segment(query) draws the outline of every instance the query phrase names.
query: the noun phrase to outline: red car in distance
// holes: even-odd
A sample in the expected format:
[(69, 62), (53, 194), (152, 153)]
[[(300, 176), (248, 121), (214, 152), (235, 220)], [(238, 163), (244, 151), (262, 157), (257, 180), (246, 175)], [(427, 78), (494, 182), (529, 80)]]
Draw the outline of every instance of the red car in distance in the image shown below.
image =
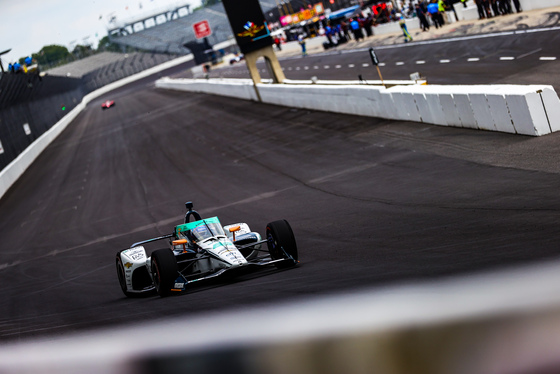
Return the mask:
[(104, 110), (110, 108), (110, 107), (115, 105), (114, 101), (112, 100), (108, 100), (104, 102), (101, 105), (102, 109)]

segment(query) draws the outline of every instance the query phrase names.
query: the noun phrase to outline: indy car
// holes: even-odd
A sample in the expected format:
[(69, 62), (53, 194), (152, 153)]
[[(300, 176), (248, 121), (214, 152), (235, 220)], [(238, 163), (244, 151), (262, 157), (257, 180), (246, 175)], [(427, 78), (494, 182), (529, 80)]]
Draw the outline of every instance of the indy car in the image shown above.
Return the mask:
[(104, 110), (110, 108), (110, 107), (115, 105), (115, 102), (112, 100), (106, 100), (101, 104), (101, 108)]
[[(298, 262), (298, 253), (296, 241), (290, 225), (285, 219), (268, 223), (264, 240), (258, 232), (252, 232), (247, 223), (236, 223), (222, 226), (218, 218), (214, 217), (202, 219), (199, 213), (193, 209), (193, 202), (186, 202), (187, 211), (183, 224), (176, 225), (171, 234), (145, 240), (132, 244), (130, 248), (118, 251), (116, 258), (116, 266), (119, 283), (124, 294), (129, 297), (155, 292), (163, 297), (175, 293), (187, 291), (192, 283), (218, 277), (227, 272), (233, 272), (247, 268), (273, 265), (279, 269), (294, 267)], [(154, 250), (148, 258), (144, 245), (158, 241), (168, 241), (169, 247)], [(267, 250), (261, 247), (266, 242)]]

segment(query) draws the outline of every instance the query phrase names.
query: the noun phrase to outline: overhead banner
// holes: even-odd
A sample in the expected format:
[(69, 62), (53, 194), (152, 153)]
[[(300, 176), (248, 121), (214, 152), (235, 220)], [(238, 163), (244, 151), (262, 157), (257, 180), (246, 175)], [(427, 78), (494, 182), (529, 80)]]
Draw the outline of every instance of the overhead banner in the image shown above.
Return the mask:
[(221, 0), (228, 16), (230, 24), (240, 50), (245, 54), (272, 45), (273, 41), (260, 5), (259, 0)]

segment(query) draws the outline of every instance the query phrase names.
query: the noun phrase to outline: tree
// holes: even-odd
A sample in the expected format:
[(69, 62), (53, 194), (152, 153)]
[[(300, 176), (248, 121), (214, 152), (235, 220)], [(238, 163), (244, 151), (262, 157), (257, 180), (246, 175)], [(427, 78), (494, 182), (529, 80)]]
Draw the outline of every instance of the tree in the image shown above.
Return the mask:
[(123, 48), (119, 45), (115, 43), (114, 43), (110, 41), (109, 36), (105, 36), (99, 41), (97, 49), (98, 52), (108, 51), (106, 52), (121, 52)]
[(32, 58), (36, 60), (40, 65), (47, 66), (52, 66), (61, 64), (72, 58), (72, 56), (66, 47), (58, 45), (49, 45), (45, 46), (37, 53), (32, 54)]
[(92, 46), (86, 45), (86, 46), (78, 44), (79, 45), (76, 45), (72, 52), (72, 56), (73, 55), (78, 59), (84, 58), (93, 54), (94, 54), (94, 52), (91, 47)]

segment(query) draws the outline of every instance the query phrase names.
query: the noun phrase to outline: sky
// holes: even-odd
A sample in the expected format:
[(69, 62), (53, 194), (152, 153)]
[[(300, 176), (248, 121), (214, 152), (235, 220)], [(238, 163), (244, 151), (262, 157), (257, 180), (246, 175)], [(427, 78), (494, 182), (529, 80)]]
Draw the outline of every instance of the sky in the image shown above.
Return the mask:
[(123, 22), (143, 15), (148, 16), (159, 10), (166, 10), (180, 5), (189, 4), (193, 7), (200, 6), (200, 0), (29, 0), (0, 0), (0, 52), (12, 48), (11, 52), (1, 56), (4, 65), (37, 52), (44, 46), (54, 44), (65, 46), (71, 51), (76, 44), (90, 44), (96, 49), (99, 39), (107, 35), (110, 16), (116, 16), (117, 21)]

